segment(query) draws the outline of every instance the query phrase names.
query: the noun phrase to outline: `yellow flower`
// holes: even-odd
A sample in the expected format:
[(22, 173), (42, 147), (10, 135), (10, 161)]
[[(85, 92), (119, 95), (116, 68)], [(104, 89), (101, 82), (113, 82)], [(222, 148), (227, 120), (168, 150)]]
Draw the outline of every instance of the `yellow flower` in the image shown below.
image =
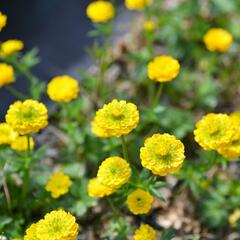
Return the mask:
[(98, 110), (94, 119), (92, 122), (92, 131), (96, 136), (101, 137), (110, 137), (114, 136), (119, 137), (123, 135), (125, 135), (132, 131), (137, 125), (139, 121), (139, 113), (137, 107), (132, 103), (126, 103), (128, 102), (121, 100), (119, 101), (115, 99), (113, 101), (109, 103), (104, 105), (102, 109)]
[(215, 51), (224, 52), (228, 50), (231, 45), (233, 41), (232, 35), (227, 31), (221, 28), (212, 28), (204, 35), (203, 40), (206, 46), (209, 51)]
[(233, 136), (232, 137), (229, 143), (220, 147), (217, 149), (219, 154), (223, 155), (226, 158), (231, 160), (238, 159), (236, 158), (240, 157), (240, 114), (239, 112), (235, 112), (230, 115), (230, 117), (231, 123), (234, 130)]
[(51, 196), (54, 198), (58, 198), (62, 195), (66, 194), (69, 190), (69, 188), (72, 184), (72, 182), (69, 177), (64, 174), (65, 173), (60, 172), (53, 174), (45, 187), (46, 191), (47, 191), (51, 192)]
[(39, 238), (37, 236), (37, 231), (36, 233), (37, 229), (37, 224), (39, 223), (35, 223), (31, 225), (26, 231), (26, 233), (24, 237), (24, 240), (39, 240)]
[(12, 66), (4, 63), (0, 63), (0, 87), (1, 87), (8, 84), (15, 82), (14, 70)]
[(233, 213), (229, 216), (229, 222), (232, 227), (235, 227), (237, 223), (240, 219), (240, 209), (235, 209)]
[(44, 218), (37, 223), (37, 231), (36, 229), (38, 239), (41, 240), (76, 240), (78, 233), (78, 225), (74, 216), (62, 210), (56, 210), (58, 211), (53, 211), (45, 215)]
[(138, 228), (135, 232), (134, 236), (134, 240), (157, 240), (157, 232), (150, 226), (146, 224), (141, 224), (140, 228)]
[(137, 189), (128, 196), (127, 200), (127, 204), (129, 209), (132, 213), (136, 215), (139, 214), (145, 214), (149, 212), (150, 210), (154, 199), (152, 195), (149, 193), (141, 189)]
[(166, 82), (170, 81), (175, 78), (178, 74), (180, 69), (180, 65), (178, 61), (170, 56), (164, 55), (160, 56), (158, 56), (153, 59), (148, 65), (148, 77), (152, 80), (160, 82)]
[(140, 11), (144, 9), (145, 7), (146, 6), (151, 5), (153, 1), (154, 0), (125, 0), (126, 9), (127, 7), (130, 10), (135, 10)]
[(107, 186), (113, 189), (119, 188), (126, 183), (127, 183), (131, 174), (131, 169), (127, 161), (119, 157), (109, 157), (103, 161), (98, 170), (97, 177), (100, 182), (106, 186)]
[(184, 151), (184, 146), (180, 140), (177, 140), (175, 136), (167, 134), (155, 134), (151, 137), (146, 139), (144, 143), (144, 147), (140, 148), (140, 155), (142, 166), (150, 170), (155, 174), (163, 176), (169, 173), (176, 173), (181, 167), (185, 158)]
[(22, 135), (26, 135), (26, 134), (38, 132), (41, 129), (45, 128), (48, 124), (48, 120), (47, 109), (44, 104), (34, 100), (28, 99), (23, 102), (19, 101), (17, 101), (10, 106), (7, 112), (6, 118), (6, 122), (17, 132)]
[(4, 26), (5, 27), (7, 23), (7, 16), (3, 14), (0, 12), (0, 33)]
[(99, 178), (94, 178), (90, 180), (88, 184), (88, 195), (92, 197), (102, 198), (102, 197), (111, 195), (115, 190), (115, 189), (109, 187), (102, 184), (98, 179)]
[(156, 26), (154, 22), (150, 20), (149, 21), (145, 21), (144, 23), (144, 27), (143, 25), (145, 31), (150, 31), (150, 32), (155, 30)]
[(15, 140), (18, 135), (7, 123), (0, 123), (0, 145), (3, 144), (10, 144)]
[(100, 0), (96, 1), (95, 1), (89, 4), (87, 8), (87, 15), (91, 20), (92, 22), (97, 23), (104, 23), (108, 21), (114, 17), (115, 15), (115, 11), (114, 7), (111, 2), (104, 1)]
[(239, 126), (240, 124), (240, 112), (234, 112), (230, 114), (230, 118), (233, 124), (237, 126)]
[(22, 50), (24, 46), (23, 42), (19, 40), (8, 40), (6, 41), (1, 44), (0, 53), (1, 56), (6, 56), (10, 55), (14, 53)]
[[(24, 151), (28, 150), (28, 137), (26, 136), (19, 136), (11, 143), (10, 147), (12, 147), (10, 148), (16, 151)], [(34, 144), (35, 144), (33, 139), (34, 138), (30, 137), (30, 149), (33, 149), (34, 148)]]
[(48, 85), (47, 90), (48, 96), (49, 96), (51, 100), (58, 102), (69, 102), (74, 99), (77, 98), (79, 91), (79, 85), (77, 80), (69, 76), (65, 75), (63, 76), (58, 76), (52, 79)]
[(206, 115), (202, 118), (202, 119), (198, 121), (196, 125), (196, 129), (194, 130), (195, 140), (199, 145), (207, 151), (214, 150), (216, 150), (223, 146), (225, 146), (231, 141), (233, 134), (233, 127), (230, 119), (228, 115), (224, 114), (220, 114), (210, 113)]

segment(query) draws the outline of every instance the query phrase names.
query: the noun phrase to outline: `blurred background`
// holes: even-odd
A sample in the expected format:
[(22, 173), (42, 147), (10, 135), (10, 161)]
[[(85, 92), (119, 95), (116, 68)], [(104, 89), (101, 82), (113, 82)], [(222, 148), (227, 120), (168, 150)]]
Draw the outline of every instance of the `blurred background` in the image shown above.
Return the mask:
[[(0, 41), (4, 41), (8, 39), (18, 39), (23, 41), (25, 45), (24, 52), (28, 51), (35, 47), (38, 48), (41, 62), (33, 69), (33, 73), (37, 75), (42, 81), (49, 81), (52, 77), (56, 75), (69, 73), (72, 66), (83, 64), (83, 60), (86, 56), (85, 49), (87, 46), (91, 46), (93, 39), (87, 37), (87, 33), (91, 28), (92, 25), (85, 12), (87, 5), (92, 1), (88, 0), (67, 0), (69, 1), (59, 0), (0, 0), (0, 11), (1, 11), (8, 16), (8, 23), (7, 25), (0, 34)], [(4, 88), (0, 88), (1, 104), (0, 114), (3, 115), (8, 107), (15, 99)], [(18, 78), (18, 81), (14, 85), (14, 87), (24, 92), (27, 82), (24, 78)]]

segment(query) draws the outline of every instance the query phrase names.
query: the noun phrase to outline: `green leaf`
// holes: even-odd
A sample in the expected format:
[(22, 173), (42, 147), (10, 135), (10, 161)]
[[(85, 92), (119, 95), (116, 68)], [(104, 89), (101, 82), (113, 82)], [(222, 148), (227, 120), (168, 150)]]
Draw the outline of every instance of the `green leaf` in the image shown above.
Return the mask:
[(87, 209), (86, 205), (81, 201), (77, 201), (77, 203), (76, 201), (70, 209), (70, 211), (80, 217), (81, 216), (82, 216), (86, 213)]
[(173, 229), (168, 229), (163, 231), (161, 236), (161, 240), (170, 240), (174, 238), (175, 236), (175, 230)]
[(81, 179), (85, 174), (85, 165), (80, 163), (71, 163), (64, 165), (63, 168), (64, 173), (70, 177), (71, 178)]
[(13, 219), (9, 217), (4, 215), (5, 216), (0, 216), (0, 231), (3, 231), (5, 226), (9, 224), (13, 221)]
[(166, 201), (162, 195), (159, 191), (153, 188), (151, 188), (150, 191), (150, 193), (160, 200), (160, 201), (164, 201), (165, 202)]
[(29, 51), (22, 56), (20, 61), (23, 66), (28, 69), (31, 68), (36, 65), (40, 62), (40, 58), (38, 56), (38, 52), (39, 52), (38, 48), (33, 48), (33, 49)]

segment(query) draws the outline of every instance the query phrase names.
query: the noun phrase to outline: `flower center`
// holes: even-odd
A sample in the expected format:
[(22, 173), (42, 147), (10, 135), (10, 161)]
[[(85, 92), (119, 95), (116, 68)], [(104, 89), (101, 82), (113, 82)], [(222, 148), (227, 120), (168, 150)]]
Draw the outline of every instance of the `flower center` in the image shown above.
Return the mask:
[(210, 134), (211, 135), (212, 135), (216, 134), (219, 130), (219, 126), (214, 124), (213, 122), (213, 124), (209, 126), (209, 130), (208, 130)]
[(115, 119), (119, 119), (123, 117), (124, 115), (123, 110), (120, 108), (114, 108), (112, 111), (112, 115)]
[(38, 116), (38, 112), (32, 107), (22, 107), (20, 110), (18, 115), (19, 119), (24, 120), (30, 121), (37, 117)]
[(110, 169), (111, 174), (114, 175), (118, 173), (116, 172), (118, 172), (116, 168), (112, 167)]
[(56, 234), (63, 232), (63, 223), (61, 223), (59, 219), (53, 219), (51, 223), (48, 225), (50, 225), (49, 228), (49, 234), (55, 235)]
[(158, 144), (155, 151), (156, 155), (161, 157), (165, 157), (169, 154), (169, 150), (170, 150), (168, 146), (165, 145), (165, 146), (161, 144)]

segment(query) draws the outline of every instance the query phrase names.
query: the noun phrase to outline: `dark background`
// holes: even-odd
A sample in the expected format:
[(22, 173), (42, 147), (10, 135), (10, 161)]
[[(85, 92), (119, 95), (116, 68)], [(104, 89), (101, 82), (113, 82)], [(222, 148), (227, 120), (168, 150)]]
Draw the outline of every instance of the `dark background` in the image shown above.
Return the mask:
[[(7, 25), (0, 34), (0, 41), (4, 41), (8, 39), (16, 39), (23, 40), (25, 45), (24, 51), (30, 50), (34, 47), (38, 46), (41, 63), (33, 69), (33, 72), (41, 79), (48, 82), (53, 76), (68, 73), (71, 66), (82, 60), (85, 55), (85, 47), (91, 45), (93, 40), (92, 38), (88, 38), (86, 34), (92, 27), (90, 20), (86, 17), (86, 6), (93, 1), (87, 0), (0, 0), (0, 10), (9, 17)], [(0, 97), (1, 101), (0, 114), (4, 114), (9, 106), (15, 99), (4, 88), (0, 88)], [(15, 88), (23, 90), (23, 91), (27, 89), (27, 80), (20, 77), (14, 85)]]

